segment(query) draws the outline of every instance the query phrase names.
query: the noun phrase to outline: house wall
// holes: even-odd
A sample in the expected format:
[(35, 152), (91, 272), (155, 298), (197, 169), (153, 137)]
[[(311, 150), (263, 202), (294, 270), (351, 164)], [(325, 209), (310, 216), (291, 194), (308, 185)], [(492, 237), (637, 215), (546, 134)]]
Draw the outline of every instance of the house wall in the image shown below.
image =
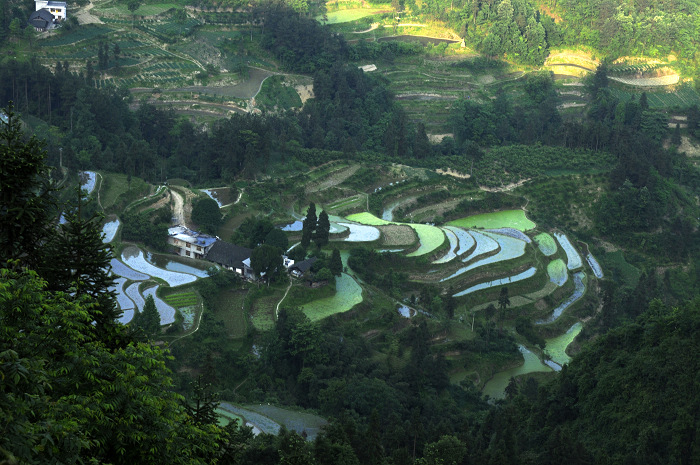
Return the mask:
[(174, 247), (177, 254), (186, 257), (202, 259), (207, 252), (206, 248), (183, 241), (172, 237), (168, 237), (167, 242)]

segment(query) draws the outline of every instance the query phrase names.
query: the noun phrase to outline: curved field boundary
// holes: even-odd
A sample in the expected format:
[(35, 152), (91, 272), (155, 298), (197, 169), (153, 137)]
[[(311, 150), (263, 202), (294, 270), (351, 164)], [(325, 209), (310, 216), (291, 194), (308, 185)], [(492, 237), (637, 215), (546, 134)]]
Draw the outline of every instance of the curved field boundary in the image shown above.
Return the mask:
[(453, 295), (453, 297), (460, 297), (477, 291), (515, 282), (516, 282), (533, 277), (536, 273), (537, 269), (535, 267), (531, 267), (526, 270), (515, 275), (479, 284), (470, 287)]
[(484, 233), (483, 236), (496, 242), (498, 252), (495, 254), (474, 262), (449, 276), (441, 280), (441, 282), (448, 280), (479, 267), (517, 258), (524, 255), (526, 243), (524, 241), (507, 236), (501, 236), (494, 234), (490, 234)]
[(428, 225), (396, 222), (383, 220), (368, 212), (364, 212), (356, 214), (350, 215), (346, 219), (362, 224), (374, 226), (389, 225), (407, 225), (414, 229), (420, 242), (420, 248), (406, 255), (411, 257), (423, 255), (430, 253), (439, 247), (444, 243), (446, 237), (444, 233), (439, 227)]
[(432, 262), (434, 264), (441, 264), (449, 262), (457, 257), (456, 249), (459, 245), (459, 240), (456, 234), (452, 231), (446, 228), (441, 228), (447, 237), (451, 246), (444, 256)]
[(557, 246), (555, 240), (550, 234), (546, 233), (540, 233), (533, 238), (538, 247), (541, 252), (546, 256), (551, 256), (555, 254), (557, 250)]
[(586, 289), (584, 280), (586, 276), (582, 271), (579, 271), (574, 274), (574, 290), (571, 296), (565, 301), (555, 308), (552, 314), (547, 318), (536, 321), (536, 325), (548, 324), (557, 320), (566, 309), (581, 298), (584, 294)]
[(554, 233), (554, 235), (561, 246), (564, 250), (566, 254), (567, 258), (567, 268), (570, 270), (575, 270), (581, 268), (583, 265), (580, 254), (578, 252), (565, 234)]
[(444, 228), (454, 233), (459, 241), (459, 247), (455, 252), (457, 256), (461, 256), (465, 254), (471, 253), (476, 246), (476, 242), (473, 237), (468, 231), (458, 227), (454, 226), (445, 226)]
[(513, 228), (524, 232), (535, 228), (536, 224), (529, 219), (523, 210), (509, 210), (473, 215), (446, 223), (452, 226), (457, 226), (468, 229), (477, 228), (491, 229), (508, 228)]
[(547, 273), (551, 282), (555, 284), (559, 287), (563, 286), (567, 282), (568, 278), (568, 273), (566, 267), (562, 259), (557, 259), (550, 262), (547, 266)]
[(666, 86), (677, 84), (680, 79), (679, 75), (675, 74), (670, 75), (644, 78), (629, 78), (608, 76), (609, 79), (618, 82), (628, 85), (633, 86), (645, 87)]

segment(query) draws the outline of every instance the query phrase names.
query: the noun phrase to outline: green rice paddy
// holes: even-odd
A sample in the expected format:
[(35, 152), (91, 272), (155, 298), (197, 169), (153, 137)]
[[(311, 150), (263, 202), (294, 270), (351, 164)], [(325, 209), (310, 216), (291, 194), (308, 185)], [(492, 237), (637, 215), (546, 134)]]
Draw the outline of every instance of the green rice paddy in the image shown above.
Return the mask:
[(311, 321), (316, 321), (334, 314), (346, 312), (363, 300), (362, 293), (362, 288), (352, 277), (342, 272), (341, 276), (336, 278), (336, 292), (333, 296), (313, 301), (302, 306), (303, 312), (308, 316)]
[(439, 227), (428, 225), (408, 223), (402, 223), (383, 220), (368, 212), (363, 212), (357, 214), (349, 215), (347, 219), (358, 223), (372, 226), (387, 225), (398, 225), (405, 224), (413, 228), (418, 236), (420, 243), (420, 247), (415, 251), (406, 255), (408, 256), (417, 256), (424, 255), (433, 251), (442, 245), (446, 239), (445, 235)]
[(563, 334), (554, 338), (546, 340), (546, 345), (545, 352), (551, 360), (561, 365), (567, 364), (572, 359), (566, 353), (566, 349), (581, 331), (583, 327), (581, 322), (577, 322)]
[(318, 21), (327, 24), (335, 24), (354, 21), (369, 16), (388, 10), (384, 9), (376, 9), (359, 8), (353, 9), (340, 10), (326, 14), (327, 21), (324, 21), (322, 15), (315, 18)]
[(551, 235), (547, 233), (542, 233), (537, 235), (533, 238), (537, 245), (540, 250), (544, 255), (549, 256), (553, 255), (557, 251), (557, 247), (556, 243)]
[(536, 224), (527, 218), (523, 210), (506, 210), (497, 212), (474, 215), (446, 223), (450, 225), (466, 228), (475, 228), (494, 229), (506, 227), (517, 229), (524, 232), (535, 228)]

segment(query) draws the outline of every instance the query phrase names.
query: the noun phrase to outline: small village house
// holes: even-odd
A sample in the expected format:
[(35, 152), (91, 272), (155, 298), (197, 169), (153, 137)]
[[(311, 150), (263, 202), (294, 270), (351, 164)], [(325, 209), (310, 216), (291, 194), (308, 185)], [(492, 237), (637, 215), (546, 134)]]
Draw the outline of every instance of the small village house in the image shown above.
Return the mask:
[(30, 15), (28, 23), (38, 31), (44, 31), (54, 29), (59, 24), (67, 18), (67, 6), (66, 2), (50, 0), (35, 0), (35, 11)]
[(174, 248), (173, 252), (179, 255), (192, 258), (203, 259), (217, 240), (217, 238), (209, 235), (191, 230), (181, 225), (168, 228), (168, 235), (167, 242)]

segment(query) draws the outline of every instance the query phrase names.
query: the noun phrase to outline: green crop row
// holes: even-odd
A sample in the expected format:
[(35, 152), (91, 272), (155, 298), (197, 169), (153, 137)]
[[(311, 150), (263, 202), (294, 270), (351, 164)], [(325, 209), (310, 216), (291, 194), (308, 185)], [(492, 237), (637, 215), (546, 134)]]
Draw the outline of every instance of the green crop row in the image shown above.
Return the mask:
[[(647, 98), (650, 108), (655, 109), (678, 108), (687, 108), (693, 105), (700, 105), (700, 96), (695, 89), (689, 86), (683, 86), (674, 92), (659, 92), (647, 93)], [(637, 100), (639, 97), (639, 93), (626, 91), (618, 88), (611, 88), (612, 95), (622, 101), (626, 101), (634, 96)]]
[(73, 29), (67, 32), (65, 32), (54, 38), (42, 41), (41, 42), (41, 47), (53, 47), (72, 44), (85, 40), (100, 36), (111, 32), (111, 29), (100, 25), (86, 25), (79, 28)]

